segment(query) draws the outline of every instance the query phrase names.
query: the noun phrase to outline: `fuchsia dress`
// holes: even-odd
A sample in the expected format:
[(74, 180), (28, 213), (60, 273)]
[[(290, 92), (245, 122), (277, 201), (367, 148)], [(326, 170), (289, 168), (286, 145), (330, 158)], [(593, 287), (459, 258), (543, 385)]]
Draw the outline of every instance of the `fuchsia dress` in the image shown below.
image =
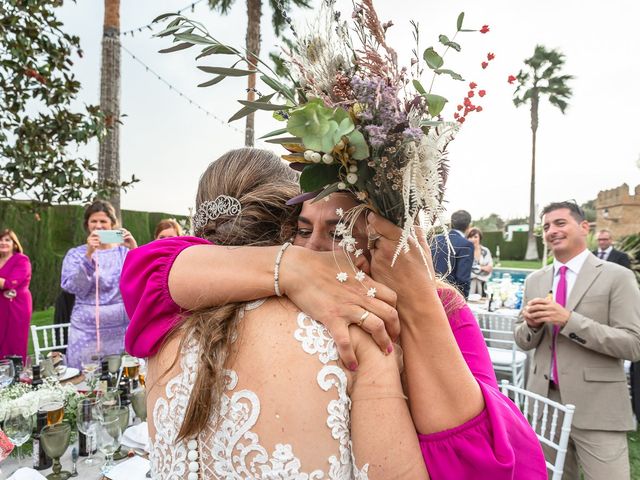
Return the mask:
[[(539, 441), (526, 420), (511, 400), (500, 393), (489, 355), (482, 334), (470, 309), (465, 306), (450, 314), (449, 321), (454, 335), (460, 349), (483, 394), (486, 406), (484, 411), (473, 419), (453, 429), (426, 435), (419, 434), (420, 445), (431, 480), (529, 480), (547, 478), (546, 466)], [(211, 244), (205, 240), (193, 237), (175, 237), (148, 244), (131, 251), (126, 258), (122, 273), (120, 288), (125, 307), (131, 320), (125, 336), (125, 347), (128, 353), (138, 357), (146, 357), (156, 353), (166, 335), (180, 318), (181, 309), (171, 298), (168, 287), (168, 275), (176, 256), (189, 246)]]
[(31, 266), (29, 258), (25, 255), (20, 253), (14, 253), (0, 270), (0, 277), (5, 279), (4, 287), (0, 291), (0, 360), (8, 355), (21, 355), (24, 363), (27, 352), (28, 338), (32, 309), (32, 298), (29, 288), (31, 277)]

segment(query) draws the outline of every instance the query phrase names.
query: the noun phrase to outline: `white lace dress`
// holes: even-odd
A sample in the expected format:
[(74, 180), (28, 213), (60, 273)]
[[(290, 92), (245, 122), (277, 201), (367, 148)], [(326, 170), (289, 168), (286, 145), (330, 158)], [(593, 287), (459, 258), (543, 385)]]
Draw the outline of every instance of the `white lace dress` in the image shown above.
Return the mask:
[[(247, 479), (309, 480), (332, 479), (367, 479), (368, 466), (356, 469), (352, 452), (350, 430), (350, 400), (347, 394), (347, 376), (337, 363), (338, 357), (335, 344), (324, 327), (301, 312), (291, 316), (288, 327), (286, 321), (269, 328), (270, 332), (278, 329), (289, 334), (279, 344), (277, 338), (265, 338), (263, 329), (270, 325), (268, 319), (260, 318), (262, 310), (270, 311), (263, 301), (247, 305), (240, 329), (238, 353), (233, 370), (227, 370), (227, 392), (221, 400), (219, 429), (208, 428), (190, 441), (175, 441), (184, 417), (197, 369), (198, 347), (188, 342), (182, 352), (178, 373), (163, 386), (152, 407), (152, 412), (151, 459), (153, 478), (162, 480)], [(273, 375), (267, 375), (269, 368), (264, 365), (271, 360), (284, 365), (282, 370), (273, 367)]]

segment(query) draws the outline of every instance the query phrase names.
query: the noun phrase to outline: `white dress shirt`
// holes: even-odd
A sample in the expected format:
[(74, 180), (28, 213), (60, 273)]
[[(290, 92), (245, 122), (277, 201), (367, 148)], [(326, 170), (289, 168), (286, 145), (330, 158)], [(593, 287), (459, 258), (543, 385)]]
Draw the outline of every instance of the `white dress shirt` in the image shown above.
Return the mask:
[(578, 275), (586, 259), (592, 253), (587, 249), (572, 258), (564, 264), (555, 259), (553, 264), (554, 272), (552, 289), (554, 298), (555, 299), (560, 276), (559, 271), (560, 267), (565, 266), (567, 267), (566, 277), (567, 285), (566, 299), (568, 300), (573, 287), (574, 286)]
[[(607, 261), (610, 254), (613, 248), (613, 246), (609, 246), (608, 248), (604, 250), (598, 249), (597, 257), (603, 259), (601, 260)], [(601, 258), (601, 253), (604, 252), (604, 254)]]

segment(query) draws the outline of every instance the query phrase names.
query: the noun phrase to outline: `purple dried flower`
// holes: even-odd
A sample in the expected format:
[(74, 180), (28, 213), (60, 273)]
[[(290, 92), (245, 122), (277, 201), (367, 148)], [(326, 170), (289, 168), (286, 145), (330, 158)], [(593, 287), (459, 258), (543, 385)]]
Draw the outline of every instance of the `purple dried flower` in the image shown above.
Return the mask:
[(417, 143), (421, 140), (424, 135), (423, 131), (419, 128), (417, 127), (409, 127), (403, 131), (403, 135), (407, 141), (413, 141)]

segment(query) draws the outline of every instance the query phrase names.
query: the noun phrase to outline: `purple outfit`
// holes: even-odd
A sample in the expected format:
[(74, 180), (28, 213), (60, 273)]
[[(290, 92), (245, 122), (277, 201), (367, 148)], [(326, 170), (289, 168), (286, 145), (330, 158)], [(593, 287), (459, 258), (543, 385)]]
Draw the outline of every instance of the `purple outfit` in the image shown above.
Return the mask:
[[(124, 336), (129, 322), (119, 290), (120, 274), (129, 249), (121, 245), (107, 250), (96, 250), (90, 259), (86, 258), (87, 245), (83, 245), (68, 250), (63, 262), (61, 280), (62, 289), (77, 296), (72, 310), (67, 349), (67, 364), (72, 367), (81, 368), (82, 356), (88, 352), (96, 352), (100, 355), (116, 354), (124, 351)], [(96, 299), (96, 278), (98, 278), (98, 289), (100, 349), (97, 344)]]
[[(525, 418), (513, 403), (499, 391), (493, 367), (481, 331), (470, 309), (466, 305), (449, 315), (449, 322), (458, 345), (482, 392), (486, 406), (483, 412), (464, 424), (446, 431), (418, 436), (423, 455), (431, 480), (457, 479), (492, 480), (528, 480), (547, 479), (546, 467), (540, 443)], [(168, 275), (176, 257), (188, 246), (211, 244), (203, 239), (192, 237), (176, 237), (154, 242), (138, 248), (128, 255), (123, 268), (121, 280), (122, 296), (131, 320), (125, 339), (126, 350), (136, 357), (146, 357), (156, 353), (166, 335), (180, 318), (181, 309), (171, 298), (168, 286)]]
[(31, 266), (29, 258), (25, 255), (20, 253), (14, 253), (0, 269), (0, 277), (5, 279), (4, 287), (0, 291), (0, 358), (10, 355), (22, 355), (24, 363), (27, 351), (29, 328), (32, 311), (32, 299), (29, 287), (31, 276)]

